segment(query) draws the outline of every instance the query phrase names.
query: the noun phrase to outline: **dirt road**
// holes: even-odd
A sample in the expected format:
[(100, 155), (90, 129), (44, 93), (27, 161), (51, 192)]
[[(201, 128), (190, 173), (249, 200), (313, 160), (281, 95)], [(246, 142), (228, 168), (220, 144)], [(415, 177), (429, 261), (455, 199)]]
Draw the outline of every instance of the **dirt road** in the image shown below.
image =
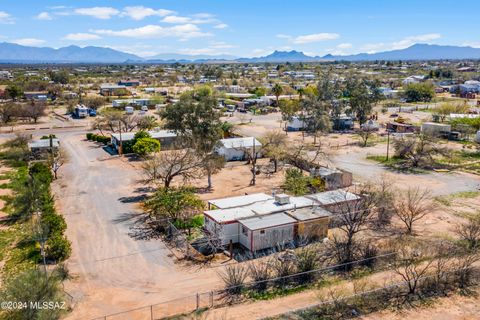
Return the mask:
[(68, 224), (67, 235), (72, 243), (73, 251), (72, 256), (68, 261), (68, 266), (74, 278), (66, 283), (66, 289), (73, 297), (76, 304), (68, 319), (89, 319), (112, 313), (169, 300), (198, 292), (213, 289), (218, 283), (218, 277), (215, 270), (198, 268), (192, 269), (174, 264), (174, 260), (169, 256), (170, 252), (160, 240), (137, 240), (129, 235), (136, 216), (139, 212), (136, 204), (130, 200), (142, 195), (138, 171), (122, 160), (108, 156), (100, 147), (83, 140), (85, 136), (77, 133), (61, 135), (62, 144), (70, 155), (69, 163), (62, 167), (61, 179), (55, 186), (55, 193), (60, 212), (64, 213)]

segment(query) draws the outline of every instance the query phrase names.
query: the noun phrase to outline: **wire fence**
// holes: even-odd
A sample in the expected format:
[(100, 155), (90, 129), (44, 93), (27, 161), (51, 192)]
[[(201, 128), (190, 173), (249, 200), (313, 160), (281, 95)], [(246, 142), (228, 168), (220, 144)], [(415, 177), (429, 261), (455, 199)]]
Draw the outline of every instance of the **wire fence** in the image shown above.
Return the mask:
[[(117, 313), (106, 315), (91, 320), (98, 320), (102, 319), (107, 320), (140, 319), (164, 319), (201, 310), (224, 306), (243, 301), (240, 295), (232, 295), (232, 292), (258, 292), (258, 290), (266, 291), (270, 289), (285, 289), (292, 288), (309, 283), (314, 283), (325, 276), (344, 271), (348, 267), (359, 266), (373, 262), (377, 271), (384, 269), (392, 260), (396, 256), (397, 252), (393, 252), (341, 264), (331, 265), (318, 268), (310, 271), (293, 273), (285, 276), (275, 276), (271, 278), (260, 281), (250, 281), (238, 286), (232, 286), (222, 289), (213, 290), (183, 297)], [(248, 263), (238, 264), (247, 267)]]

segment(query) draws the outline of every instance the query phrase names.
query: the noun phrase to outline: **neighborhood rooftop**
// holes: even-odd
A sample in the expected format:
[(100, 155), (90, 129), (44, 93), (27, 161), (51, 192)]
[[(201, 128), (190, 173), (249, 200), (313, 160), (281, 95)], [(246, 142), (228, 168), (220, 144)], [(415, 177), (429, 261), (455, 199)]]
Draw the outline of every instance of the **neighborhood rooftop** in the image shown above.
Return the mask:
[(253, 194), (238, 196), (225, 198), (209, 200), (208, 203), (220, 209), (244, 206), (249, 205), (256, 202), (268, 200), (273, 199), (273, 197), (264, 193), (257, 193)]
[[(165, 130), (157, 130), (155, 131), (148, 131), (148, 132), (151, 137), (152, 138), (156, 139), (168, 137), (174, 137), (178, 136), (173, 131)], [(135, 135), (135, 132), (128, 132), (126, 133), (122, 133), (121, 135), (121, 139), (122, 141), (126, 141), (133, 140)], [(120, 141), (120, 134), (115, 133), (111, 136)]]
[[(41, 140), (37, 140), (29, 142), (28, 145), (29, 148), (49, 148), (50, 146), (50, 139), (39, 139)], [(54, 148), (58, 148), (59, 146), (59, 139), (54, 138), (53, 140), (52, 138), (52, 145)]]
[(255, 141), (255, 146), (260, 147), (261, 147), (261, 143), (256, 139), (252, 137), (246, 137), (242, 138), (237, 138), (221, 139), (220, 141), (223, 145), (224, 147), (228, 149), (233, 148), (233, 149), (238, 148), (248, 148), (253, 147), (253, 141)]
[(277, 227), (282, 225), (291, 224), (296, 222), (296, 220), (284, 213), (275, 213), (277, 214), (266, 215), (240, 220), (239, 222), (246, 227), (251, 230), (266, 229), (266, 228)]

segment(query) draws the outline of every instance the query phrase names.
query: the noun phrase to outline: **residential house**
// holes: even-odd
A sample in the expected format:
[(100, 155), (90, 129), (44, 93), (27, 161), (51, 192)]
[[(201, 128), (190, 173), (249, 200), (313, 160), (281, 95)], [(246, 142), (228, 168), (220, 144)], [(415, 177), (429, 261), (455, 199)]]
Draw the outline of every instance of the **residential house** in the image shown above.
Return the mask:
[(253, 137), (244, 137), (240, 138), (235, 138), (221, 139), (219, 145), (216, 149), (216, 153), (224, 157), (226, 161), (233, 161), (244, 160), (248, 158), (247, 152), (248, 153), (253, 156), (253, 153), (255, 153), (256, 157), (261, 157), (261, 152), (262, 144), (258, 140)]

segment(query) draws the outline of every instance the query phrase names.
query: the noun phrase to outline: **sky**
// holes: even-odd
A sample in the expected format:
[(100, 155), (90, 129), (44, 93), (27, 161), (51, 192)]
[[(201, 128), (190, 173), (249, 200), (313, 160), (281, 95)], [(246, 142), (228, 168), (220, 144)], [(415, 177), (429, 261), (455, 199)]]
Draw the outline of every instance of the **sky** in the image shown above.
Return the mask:
[(78, 0), (52, 1), (30, 0), (0, 0), (0, 42), (9, 42), (31, 46), (62, 47), (70, 45), (108, 47), (146, 57), (164, 53), (177, 53), (193, 55), (231, 55), (239, 57), (250, 57), (267, 55), (275, 50), (287, 51), (296, 50), (311, 55), (369, 53), (405, 48), (415, 43), (429, 43), (480, 47), (479, 18), (480, 0), (447, 1), (443, 0), (327, 0), (236, 0), (172, 0), (166, 1), (126, 0), (108, 1)]

